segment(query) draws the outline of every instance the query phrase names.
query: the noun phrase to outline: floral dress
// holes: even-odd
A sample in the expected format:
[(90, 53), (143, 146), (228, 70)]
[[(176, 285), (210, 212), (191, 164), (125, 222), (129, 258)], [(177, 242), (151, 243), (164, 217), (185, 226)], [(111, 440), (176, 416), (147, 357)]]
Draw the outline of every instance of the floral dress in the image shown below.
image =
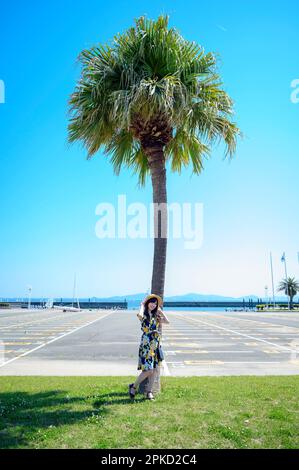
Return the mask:
[(141, 329), (143, 333), (141, 339), (139, 349), (139, 357), (137, 370), (149, 370), (157, 367), (162, 364), (158, 357), (158, 349), (160, 345), (161, 337), (159, 331), (159, 322), (155, 316), (151, 316), (150, 320), (144, 317), (141, 324)]

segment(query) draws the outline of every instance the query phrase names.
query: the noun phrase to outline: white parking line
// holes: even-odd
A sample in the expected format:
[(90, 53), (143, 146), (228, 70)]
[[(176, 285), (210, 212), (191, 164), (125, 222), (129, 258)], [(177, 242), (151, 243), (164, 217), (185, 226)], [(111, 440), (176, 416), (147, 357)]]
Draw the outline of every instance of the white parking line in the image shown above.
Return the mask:
[[(238, 351), (224, 350), (218, 351), (220, 350), (204, 350), (186, 349), (184, 350), (177, 350), (171, 351), (171, 353), (180, 354), (187, 354), (191, 355), (198, 354), (223, 354), (221, 353), (238, 354), (253, 354), (256, 352), (251, 350), (245, 351)], [(287, 352), (284, 354), (288, 354)]]
[(115, 311), (110, 311), (109, 313), (86, 324), (76, 328), (75, 329), (57, 337), (38, 346), (22, 354), (7, 361), (2, 364), (0, 364), (0, 368), (20, 358), (32, 353), (33, 352), (60, 339), (73, 333), (100, 320), (101, 320), (110, 315)]
[(281, 364), (281, 362), (277, 361), (223, 361), (223, 364)]
[[(70, 318), (68, 317), (59, 315), (54, 317), (44, 318), (40, 319), (17, 324), (4, 326), (5, 327), (0, 327), (0, 331), (1, 330), (12, 328), (20, 327), (27, 324), (40, 323), (47, 321), (51, 321), (58, 318), (64, 319), (62, 318)], [(78, 315), (78, 313), (80, 313), (81, 315), (82, 312), (77, 312), (73, 315)]]
[(213, 316), (215, 317), (214, 318), (218, 317), (219, 318), (223, 318), (227, 320), (228, 318), (242, 322), (246, 321), (250, 322), (259, 323), (263, 325), (267, 325), (269, 328), (274, 326), (277, 327), (282, 327), (299, 329), (299, 327), (295, 326), (291, 326), (283, 324), (278, 324), (264, 321), (260, 320), (255, 320), (244, 318), (239, 317), (235, 317), (228, 315), (226, 316), (218, 314)]
[(182, 315), (184, 314), (176, 314), (175, 317), (180, 318), (184, 318), (186, 322), (187, 321), (195, 323), (201, 323), (207, 325), (212, 326), (219, 329), (233, 333), (237, 335), (243, 336), (247, 338), (253, 339), (256, 341), (262, 342), (276, 347), (280, 349), (282, 349), (293, 352), (298, 352), (291, 348), (274, 343), (265, 340), (249, 335), (232, 330), (227, 328), (221, 327), (212, 323), (208, 322), (208, 323), (201, 320), (191, 318), (187, 318)]

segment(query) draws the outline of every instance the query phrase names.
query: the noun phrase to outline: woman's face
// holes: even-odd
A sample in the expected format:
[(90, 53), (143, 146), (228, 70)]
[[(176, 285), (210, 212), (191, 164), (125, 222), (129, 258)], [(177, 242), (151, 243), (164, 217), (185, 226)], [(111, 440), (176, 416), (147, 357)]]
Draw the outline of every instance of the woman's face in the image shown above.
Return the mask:
[(157, 305), (157, 300), (153, 299), (154, 300), (150, 300), (148, 304), (148, 309), (151, 311), (155, 309)]

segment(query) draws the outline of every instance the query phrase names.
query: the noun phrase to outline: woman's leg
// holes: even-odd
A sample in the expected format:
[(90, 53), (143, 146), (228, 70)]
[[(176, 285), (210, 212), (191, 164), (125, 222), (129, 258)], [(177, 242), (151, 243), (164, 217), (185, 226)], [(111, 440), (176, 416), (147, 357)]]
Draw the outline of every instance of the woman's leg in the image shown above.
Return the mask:
[(135, 388), (137, 389), (137, 388), (141, 382), (152, 375), (153, 375), (153, 370), (145, 370), (141, 372), (141, 373), (137, 378), (134, 384)]
[(154, 385), (154, 380), (155, 380), (158, 369), (159, 368), (154, 368), (153, 371), (153, 373), (149, 376), (148, 391), (152, 391), (153, 383)]

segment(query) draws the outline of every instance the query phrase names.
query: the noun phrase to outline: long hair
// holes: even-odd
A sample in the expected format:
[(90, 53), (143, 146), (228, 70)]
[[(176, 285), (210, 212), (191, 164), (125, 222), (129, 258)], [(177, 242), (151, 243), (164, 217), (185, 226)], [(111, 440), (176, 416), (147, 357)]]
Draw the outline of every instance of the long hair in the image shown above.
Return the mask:
[(158, 300), (153, 297), (147, 300), (144, 305), (144, 315), (148, 321), (149, 319), (149, 312), (148, 305), (150, 301), (156, 300), (156, 308), (151, 311), (152, 315), (156, 316), (157, 315), (158, 305)]

